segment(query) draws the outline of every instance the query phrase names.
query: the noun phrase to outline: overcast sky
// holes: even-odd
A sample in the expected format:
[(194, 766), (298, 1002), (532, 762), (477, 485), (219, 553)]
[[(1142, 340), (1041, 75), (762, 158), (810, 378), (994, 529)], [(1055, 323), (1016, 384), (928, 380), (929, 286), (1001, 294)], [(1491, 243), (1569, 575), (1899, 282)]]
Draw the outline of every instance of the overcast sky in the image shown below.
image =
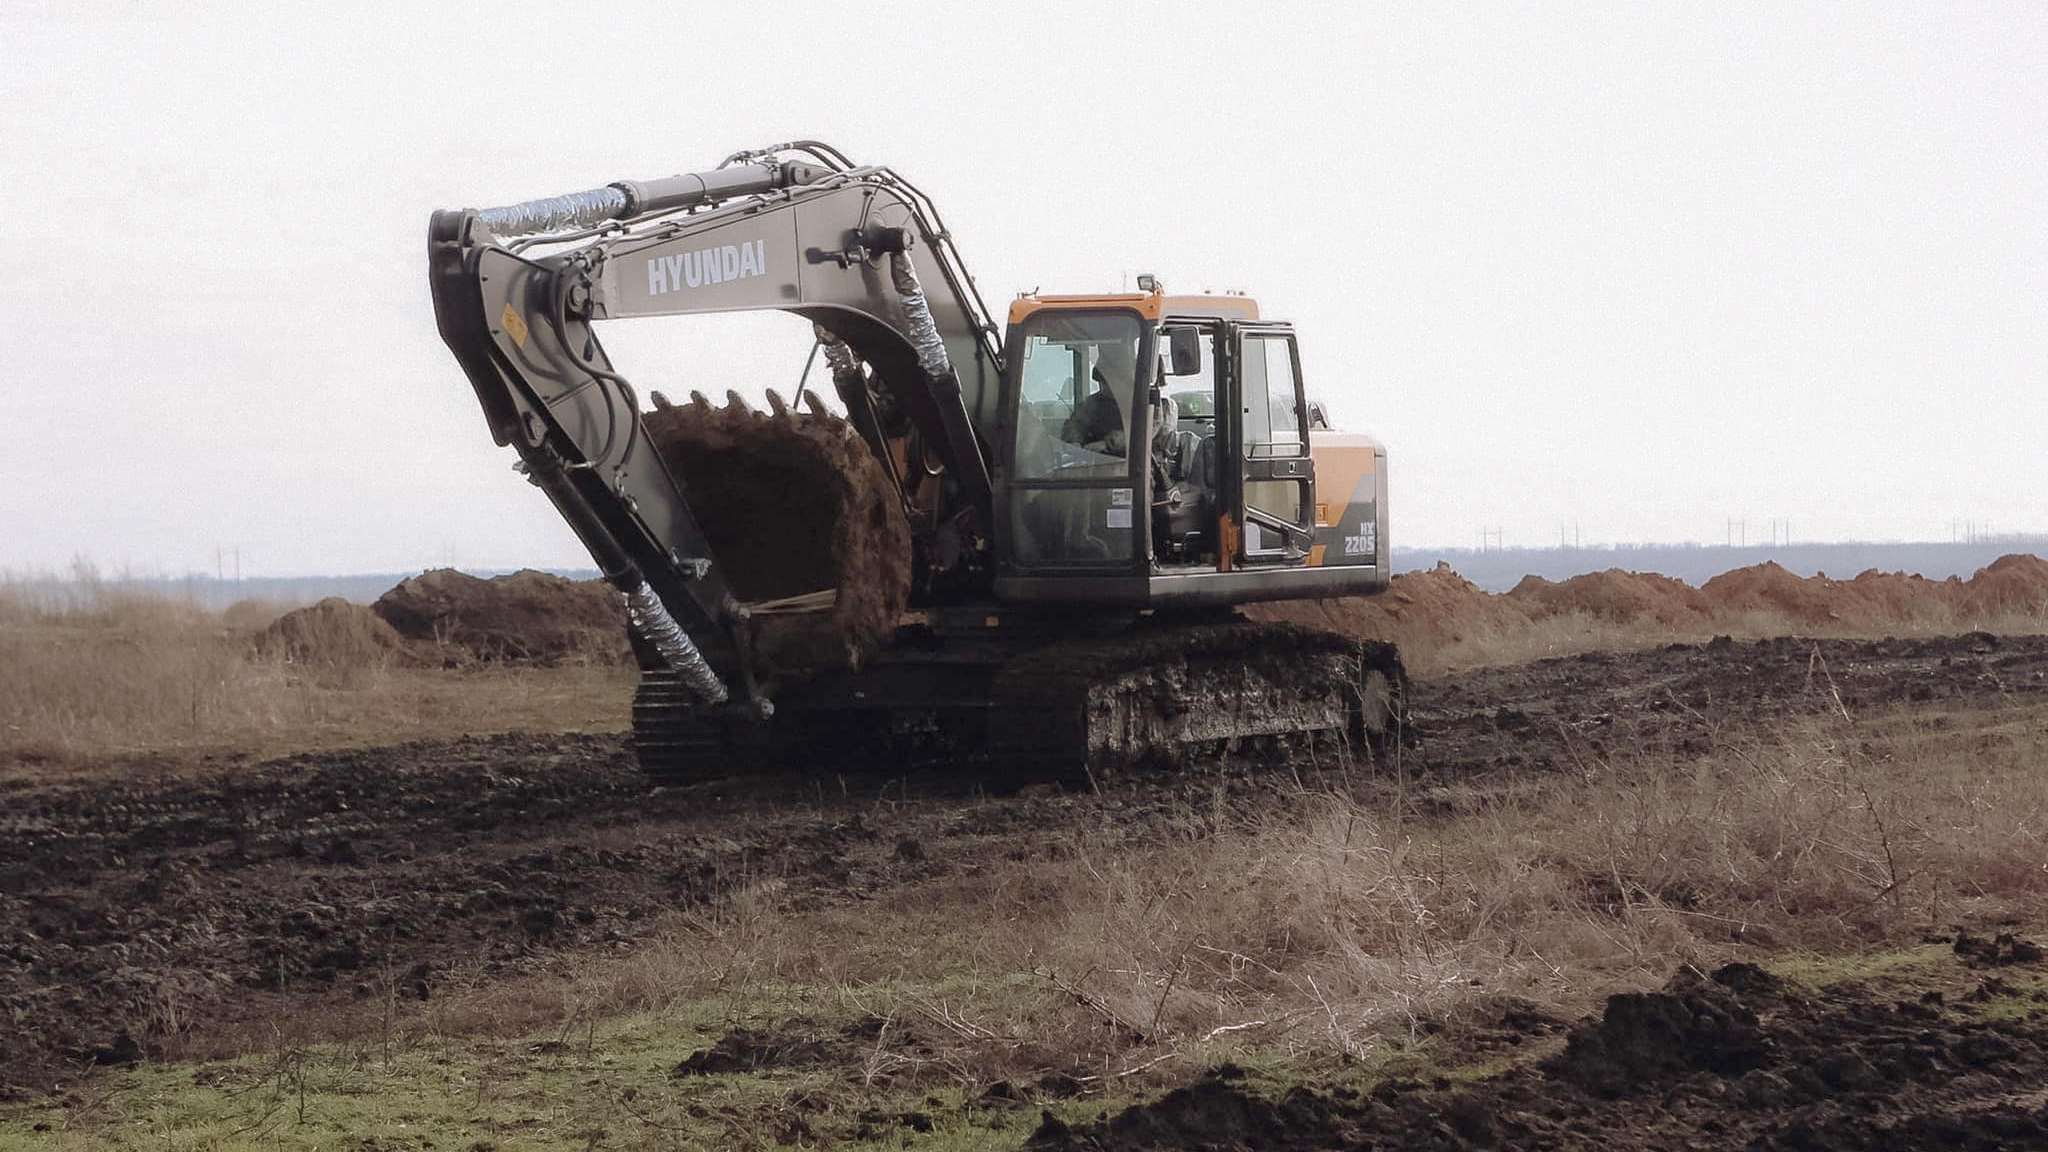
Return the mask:
[[(901, 170), (936, 198), (986, 294), (1115, 289), (1150, 271), (1176, 290), (1242, 288), (1300, 327), (1309, 390), (1391, 446), (1393, 538), (1404, 545), (1471, 543), (1497, 525), (1510, 545), (1555, 542), (1565, 522), (1593, 541), (1721, 540), (1727, 517), (1787, 518), (1799, 539), (1944, 538), (1963, 517), (2004, 530), (2048, 528), (2048, 6), (1753, 5), (1373, 8), (1361, 5), (612, 4), (575, 16), (569, 4), (176, 5), (0, 0), (0, 300), (6, 448), (0, 454), (0, 569), (60, 567), (77, 554), (142, 571), (212, 570), (216, 547), (238, 547), (251, 575), (588, 563), (573, 538), (489, 439), (470, 388), (436, 337), (423, 271), (427, 214), (711, 166), (733, 149), (807, 135)], [(800, 321), (774, 316), (612, 325), (607, 346), (641, 390), (789, 385), (809, 345)]]

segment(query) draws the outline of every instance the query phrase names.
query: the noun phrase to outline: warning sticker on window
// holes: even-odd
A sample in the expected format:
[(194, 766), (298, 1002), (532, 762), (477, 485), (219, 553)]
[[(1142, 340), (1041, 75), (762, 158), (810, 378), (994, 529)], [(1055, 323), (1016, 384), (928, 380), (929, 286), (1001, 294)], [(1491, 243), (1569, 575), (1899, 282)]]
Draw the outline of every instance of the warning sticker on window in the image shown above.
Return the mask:
[(1133, 490), (1129, 488), (1117, 488), (1110, 491), (1110, 503), (1112, 508), (1130, 508), (1133, 504)]
[(1128, 507), (1117, 508), (1113, 507), (1106, 510), (1106, 527), (1113, 529), (1130, 529), (1132, 525), (1132, 510)]

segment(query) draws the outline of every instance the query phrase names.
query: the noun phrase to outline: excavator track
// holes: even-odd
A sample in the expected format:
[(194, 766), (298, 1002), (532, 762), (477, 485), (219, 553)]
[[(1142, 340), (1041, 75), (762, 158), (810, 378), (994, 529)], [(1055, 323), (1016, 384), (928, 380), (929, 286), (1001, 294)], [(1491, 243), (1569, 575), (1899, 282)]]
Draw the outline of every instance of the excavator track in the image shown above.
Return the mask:
[(654, 779), (673, 782), (759, 768), (877, 766), (888, 770), (954, 765), (992, 780), (1106, 780), (1135, 769), (1207, 761), (1255, 746), (1307, 742), (1334, 755), (1375, 756), (1401, 737), (1406, 677), (1394, 646), (1297, 626), (1232, 620), (1201, 625), (1139, 621), (1091, 638), (1062, 637), (1022, 629), (946, 635), (914, 629), (861, 672), (827, 674), (782, 694), (772, 720), (756, 724), (734, 711), (700, 709), (666, 669), (644, 670), (634, 709), (634, 740), (643, 768)]

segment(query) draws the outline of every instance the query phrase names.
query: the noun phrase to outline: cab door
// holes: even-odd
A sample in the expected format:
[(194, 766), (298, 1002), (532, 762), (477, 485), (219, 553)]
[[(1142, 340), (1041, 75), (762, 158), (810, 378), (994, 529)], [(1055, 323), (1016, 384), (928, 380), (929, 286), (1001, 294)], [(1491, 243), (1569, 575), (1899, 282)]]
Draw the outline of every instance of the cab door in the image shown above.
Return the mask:
[(1222, 408), (1230, 423), (1230, 459), (1236, 482), (1223, 496), (1227, 523), (1224, 556), (1231, 567), (1298, 565), (1305, 561), (1313, 541), (1315, 499), (1313, 462), (1309, 454), (1307, 408), (1294, 332), (1286, 325), (1238, 323), (1227, 325), (1229, 403)]

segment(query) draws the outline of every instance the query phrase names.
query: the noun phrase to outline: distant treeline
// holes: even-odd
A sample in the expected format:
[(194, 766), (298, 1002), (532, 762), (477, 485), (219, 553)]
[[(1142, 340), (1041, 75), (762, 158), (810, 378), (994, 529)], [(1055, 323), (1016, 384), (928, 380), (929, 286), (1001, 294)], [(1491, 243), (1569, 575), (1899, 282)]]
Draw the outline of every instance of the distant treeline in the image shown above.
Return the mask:
[(1668, 575), (1698, 585), (1721, 572), (1772, 561), (1803, 577), (1823, 573), (1834, 578), (1850, 578), (1867, 569), (1910, 572), (1934, 579), (1966, 577), (2003, 555), (2019, 552), (2048, 555), (2048, 535), (2013, 535), (1965, 543), (1901, 542), (1862, 542), (1740, 546), (1676, 544), (1619, 545), (1581, 548), (1433, 549), (1395, 549), (1395, 572), (1430, 568), (1443, 561), (1474, 583), (1490, 591), (1506, 591), (1526, 575), (1534, 574), (1554, 581), (1589, 572), (1615, 568)]

